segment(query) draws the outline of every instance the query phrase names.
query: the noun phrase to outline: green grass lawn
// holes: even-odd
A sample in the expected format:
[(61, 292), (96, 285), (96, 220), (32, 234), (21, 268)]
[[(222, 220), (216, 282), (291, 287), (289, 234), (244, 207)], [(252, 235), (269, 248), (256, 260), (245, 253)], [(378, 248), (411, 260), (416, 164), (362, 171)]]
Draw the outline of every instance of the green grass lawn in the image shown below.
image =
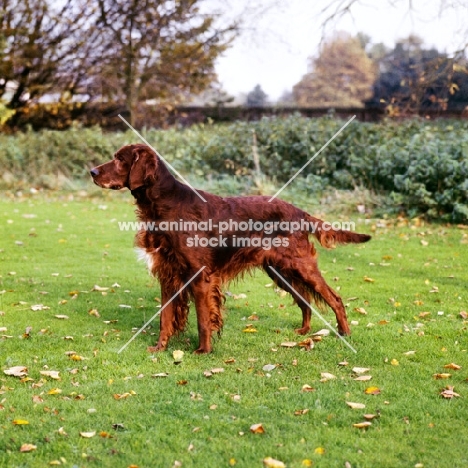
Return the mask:
[[(467, 323), (459, 313), (468, 310), (468, 229), (401, 221), (358, 221), (358, 231), (374, 233), (373, 241), (364, 245), (341, 246), (329, 252), (321, 248), (319, 264), (328, 282), (343, 295), (353, 333), (349, 340), (357, 354), (330, 334), (309, 351), (281, 346), (283, 342), (300, 341), (293, 331), (301, 322), (300, 310), (271, 286), (269, 278), (259, 273), (229, 286), (230, 292), (242, 298), (227, 297), (225, 325), (221, 339), (215, 339), (213, 354), (204, 357), (191, 354), (197, 344), (195, 313), (192, 309), (188, 331), (171, 341), (168, 351), (153, 356), (145, 350), (158, 339), (158, 319), (119, 355), (118, 351), (157, 310), (160, 289), (133, 253), (133, 232), (119, 232), (117, 221), (135, 219), (129, 194), (107, 194), (97, 200), (67, 194), (14, 199), (3, 196), (0, 202), (0, 315), (1, 338), (0, 413), (0, 466), (131, 467), (261, 467), (263, 459), (270, 456), (292, 467), (468, 467), (468, 394)], [(21, 379), (2, 372), (14, 366), (26, 366), (28, 375)], [(354, 367), (369, 368), (370, 381), (355, 381)], [(366, 430), (352, 426), (365, 421), (363, 414), (377, 415)], [(461, 396), (445, 399), (440, 394), (448, 384)], [(174, 365), (172, 351), (184, 350), (183, 363)], [(251, 433), (250, 426), (261, 423), (265, 433)], [(41, 371), (59, 371), (59, 380), (43, 375)], [(203, 373), (214, 368), (225, 370), (208, 378)], [(21, 454), (22, 444), (32, 444), (37, 448)], [(363, 409), (351, 409), (345, 402), (365, 404)], [(460, 371), (443, 367), (451, 362), (461, 366)], [(314, 331), (325, 327), (315, 317)], [(334, 325), (332, 311), (323, 316)], [(445, 379), (436, 379), (433, 374), (451, 374)], [(257, 332), (243, 333), (249, 323)], [(336, 376), (323, 382), (323, 372)], [(262, 369), (267, 364), (277, 365), (272, 371)], [(370, 387), (376, 387), (375, 394), (364, 393)], [(88, 439), (79, 433), (97, 433)], [(304, 384), (315, 390), (302, 392)], [(41, 303), (42, 310), (31, 309)], [(166, 372), (168, 377), (153, 377)]]

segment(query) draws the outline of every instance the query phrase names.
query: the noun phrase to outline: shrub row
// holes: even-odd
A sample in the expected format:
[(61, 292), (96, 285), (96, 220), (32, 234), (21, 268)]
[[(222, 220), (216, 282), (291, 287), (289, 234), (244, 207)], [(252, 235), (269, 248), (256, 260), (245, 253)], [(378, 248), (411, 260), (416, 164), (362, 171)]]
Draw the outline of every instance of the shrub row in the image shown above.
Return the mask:
[[(353, 121), (309, 164), (302, 171), (295, 185), (315, 193), (328, 187), (340, 190), (363, 188), (388, 198), (388, 205), (413, 215), (423, 214), (429, 217), (455, 222), (465, 222), (468, 218), (468, 121), (437, 121), (409, 120), (400, 122), (361, 123)], [(310, 160), (335, 134), (346, 122), (329, 117), (309, 120), (298, 115), (285, 118), (265, 118), (256, 122), (238, 122), (228, 125), (200, 125), (185, 129), (155, 130), (143, 131), (146, 139), (180, 171), (207, 179), (228, 177), (241, 178), (249, 188), (260, 175), (279, 185), (284, 183)], [(75, 128), (63, 132), (51, 131), (31, 132), (9, 136), (0, 136), (0, 164), (3, 169), (3, 188), (30, 185), (56, 188), (64, 180), (78, 182), (88, 180), (88, 168), (109, 158), (122, 144), (140, 141), (133, 133), (103, 133), (97, 128), (91, 129)], [(261, 172), (257, 171), (253, 156), (254, 134)]]

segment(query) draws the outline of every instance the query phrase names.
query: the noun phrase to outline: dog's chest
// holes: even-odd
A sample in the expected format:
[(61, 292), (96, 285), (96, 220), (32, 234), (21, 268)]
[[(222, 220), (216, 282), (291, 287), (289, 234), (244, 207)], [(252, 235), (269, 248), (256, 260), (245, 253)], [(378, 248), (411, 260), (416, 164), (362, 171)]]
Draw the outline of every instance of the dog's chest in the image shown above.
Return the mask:
[(159, 253), (160, 248), (146, 248), (136, 247), (135, 249), (137, 256), (138, 260), (146, 263), (149, 272), (154, 275), (158, 265), (159, 261)]

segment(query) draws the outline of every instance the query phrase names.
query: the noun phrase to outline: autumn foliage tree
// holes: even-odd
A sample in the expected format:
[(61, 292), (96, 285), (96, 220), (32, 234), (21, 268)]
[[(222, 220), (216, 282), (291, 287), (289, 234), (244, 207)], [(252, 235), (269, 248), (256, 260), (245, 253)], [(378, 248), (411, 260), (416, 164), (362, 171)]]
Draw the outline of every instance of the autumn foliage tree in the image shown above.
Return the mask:
[(219, 54), (226, 49), (237, 26), (232, 24), (223, 28), (217, 27), (215, 15), (203, 14), (200, 10), (200, 0), (170, 0), (163, 2), (156, 0), (97, 0), (99, 8), (97, 26), (105, 31), (109, 47), (108, 52), (104, 58), (101, 75), (103, 94), (110, 99), (124, 102), (131, 115), (131, 122), (136, 122), (139, 105), (142, 101), (153, 100), (159, 103), (177, 103), (184, 95), (200, 93), (215, 79), (214, 67), (215, 61)]
[(376, 69), (374, 63), (368, 56), (359, 37), (352, 37), (346, 34), (339, 34), (324, 43), (318, 57), (310, 60), (310, 70), (293, 89), (293, 93), (296, 103), (301, 106), (310, 107), (357, 107), (362, 106), (364, 101), (372, 95), (372, 85), (376, 76)]
[(52, 3), (45, 0), (0, 0), (0, 97), (10, 109), (20, 109), (47, 93), (57, 93), (60, 99), (66, 99), (77, 93), (98, 61), (99, 56), (100, 31), (90, 26), (92, 15), (91, 0), (67, 0)]

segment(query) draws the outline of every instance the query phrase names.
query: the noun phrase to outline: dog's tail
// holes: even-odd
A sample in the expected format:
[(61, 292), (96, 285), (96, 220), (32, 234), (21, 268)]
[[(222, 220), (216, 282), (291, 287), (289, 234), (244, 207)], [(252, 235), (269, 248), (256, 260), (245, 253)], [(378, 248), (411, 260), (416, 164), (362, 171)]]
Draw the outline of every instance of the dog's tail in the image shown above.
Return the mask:
[(349, 230), (334, 229), (330, 223), (326, 222), (307, 214), (306, 218), (309, 223), (310, 231), (317, 239), (321, 245), (327, 248), (333, 248), (336, 244), (359, 243), (363, 243), (368, 241), (371, 239), (371, 235), (357, 233)]

